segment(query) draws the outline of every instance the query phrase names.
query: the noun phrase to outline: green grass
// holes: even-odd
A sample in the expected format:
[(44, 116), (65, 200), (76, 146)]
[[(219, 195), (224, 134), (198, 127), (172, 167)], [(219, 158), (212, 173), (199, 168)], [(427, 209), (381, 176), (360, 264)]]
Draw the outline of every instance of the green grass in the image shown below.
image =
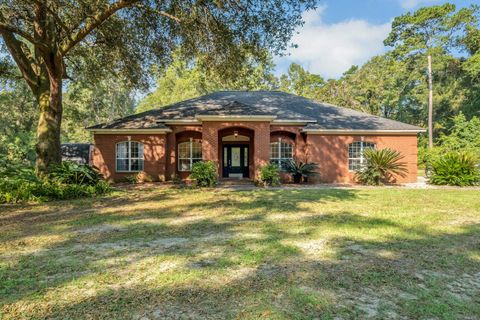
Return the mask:
[(109, 197), (33, 205), (0, 206), (0, 319), (141, 319), (189, 319), (194, 318), (223, 319), (318, 319), (351, 318), (475, 319), (480, 313), (480, 190), (418, 190), (394, 188), (256, 190), (247, 191), (148, 188), (118, 191)]

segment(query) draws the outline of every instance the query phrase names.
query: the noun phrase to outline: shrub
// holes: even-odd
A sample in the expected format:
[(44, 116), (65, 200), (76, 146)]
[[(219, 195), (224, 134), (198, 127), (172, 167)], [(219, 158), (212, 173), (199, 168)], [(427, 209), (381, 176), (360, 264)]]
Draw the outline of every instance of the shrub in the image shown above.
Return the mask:
[(211, 161), (200, 161), (193, 164), (192, 169), (190, 176), (191, 179), (195, 180), (196, 186), (201, 187), (214, 187), (217, 182), (217, 170), (215, 162)]
[(279, 170), (278, 166), (273, 164), (268, 164), (260, 168), (260, 175), (259, 179), (261, 184), (267, 186), (276, 186), (280, 185), (280, 181)]
[(139, 184), (149, 182), (153, 182), (153, 181), (152, 177), (145, 172), (143, 171), (141, 171), (137, 173), (132, 175), (128, 175), (124, 177), (125, 182), (132, 184)]
[(52, 168), (49, 174), (50, 178), (66, 184), (93, 185), (97, 184), (102, 178), (102, 176), (97, 169), (88, 165), (77, 164), (77, 163), (70, 161), (63, 161), (58, 165)]
[(479, 170), (476, 166), (475, 157), (468, 153), (450, 152), (433, 161), (431, 165), (431, 171), (429, 179), (429, 183), (437, 185), (445, 185), (468, 186), (476, 185), (480, 183), (480, 174)]
[(405, 176), (406, 170), (406, 164), (399, 161), (403, 159), (403, 157), (399, 152), (391, 149), (386, 148), (384, 149), (366, 149), (364, 152), (364, 157), (366, 160), (366, 165), (359, 169), (356, 174), (359, 182), (369, 185), (382, 185), (380, 184), (391, 182), (393, 175)]
[(309, 177), (315, 176), (319, 174), (318, 171), (318, 164), (314, 163), (307, 163), (299, 162), (295, 160), (291, 160), (287, 162), (286, 167), (286, 171), (292, 175), (295, 184), (296, 183), (301, 183), (302, 181), (302, 177), (305, 181)]
[[(77, 168), (70, 170), (66, 166), (62, 168), (55, 168), (55, 174), (51, 174), (40, 178), (36, 176), (32, 167), (18, 166), (11, 166), (6, 170), (0, 170), (0, 203), (9, 203), (37, 201), (47, 201), (57, 199), (70, 199), (84, 197), (89, 197), (109, 193), (111, 189), (110, 185), (105, 181), (99, 179), (100, 175), (98, 173), (90, 174), (91, 167), (83, 168), (80, 172), (76, 172)], [(87, 171), (88, 175), (81, 176), (83, 171)]]

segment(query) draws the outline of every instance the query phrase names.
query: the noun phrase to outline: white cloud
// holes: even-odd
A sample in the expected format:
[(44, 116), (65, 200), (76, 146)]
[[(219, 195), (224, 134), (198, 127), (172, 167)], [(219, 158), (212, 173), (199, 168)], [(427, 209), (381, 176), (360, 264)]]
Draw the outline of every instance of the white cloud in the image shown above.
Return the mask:
[(423, 5), (430, 5), (433, 3), (438, 2), (438, 0), (398, 0), (401, 6), (406, 9), (412, 9), (418, 6)]
[(385, 52), (383, 41), (387, 36), (390, 30), (391, 24), (389, 23), (377, 25), (369, 23), (368, 21), (355, 19), (347, 20), (332, 24), (327, 24), (322, 21), (322, 15), (327, 7), (323, 6), (314, 11), (304, 12), (305, 25), (298, 30), (299, 33), (292, 38), (292, 42), (298, 45), (298, 48), (293, 48), (289, 50), (290, 55), (282, 58), (277, 58), (276, 62), (280, 69), (285, 69), (289, 63), (294, 62), (298, 63), (311, 72), (317, 73), (326, 78), (337, 78), (353, 65), (360, 65), (364, 63), (373, 56)]

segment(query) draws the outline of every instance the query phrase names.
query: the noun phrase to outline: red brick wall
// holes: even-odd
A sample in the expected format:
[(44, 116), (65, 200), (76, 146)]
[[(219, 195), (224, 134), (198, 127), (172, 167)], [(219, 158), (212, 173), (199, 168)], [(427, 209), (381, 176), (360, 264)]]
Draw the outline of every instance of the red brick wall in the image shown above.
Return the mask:
[(187, 126), (183, 125), (174, 125), (170, 126), (172, 132), (167, 134), (166, 164), (165, 173), (167, 180), (171, 180), (175, 175), (179, 176), (181, 179), (185, 179), (189, 176), (189, 172), (178, 172), (178, 168), (176, 160), (176, 154), (178, 139), (185, 141), (186, 137), (190, 136), (202, 139), (202, 125), (191, 125)]
[[(302, 133), (300, 126), (282, 126), (272, 125), (268, 122), (204, 122), (202, 126), (183, 126), (171, 125), (172, 132), (165, 135), (95, 135), (95, 147), (92, 154), (92, 162), (110, 180), (120, 181), (132, 173), (115, 173), (115, 147), (118, 142), (127, 141), (130, 136), (132, 141), (138, 141), (144, 143), (144, 154), (145, 158), (144, 171), (155, 180), (169, 180), (176, 174), (183, 178), (188, 178), (189, 172), (177, 173), (176, 148), (179, 140), (185, 139), (189, 136), (202, 139), (203, 159), (217, 162), (221, 176), (220, 158), (221, 154), (220, 150), (219, 131), (228, 128), (245, 128), (253, 131), (253, 140), (250, 144), (251, 164), (250, 178), (257, 179), (260, 166), (269, 162), (269, 145), (272, 135), (274, 140), (280, 136), (286, 139), (295, 140), (295, 157), (299, 160), (319, 163), (321, 175), (317, 182), (335, 183), (354, 183), (354, 172), (348, 172), (348, 144), (355, 141), (361, 141), (362, 136), (330, 135), (306, 135)], [(415, 182), (417, 178), (417, 139), (416, 135), (378, 136), (364, 135), (364, 141), (376, 143), (377, 148), (390, 148), (400, 151), (405, 157), (403, 161), (407, 163), (408, 175), (404, 178), (398, 177), (397, 182)], [(285, 180), (289, 177), (284, 175)]]
[(94, 134), (94, 142), (95, 146), (92, 153), (92, 164), (100, 169), (101, 173), (109, 180), (117, 181), (122, 181), (126, 176), (130, 176), (137, 173), (117, 173), (115, 169), (116, 159), (116, 145), (118, 142), (127, 141), (129, 136), (131, 137), (131, 141), (136, 141), (144, 144), (144, 172), (150, 176), (155, 181), (161, 181), (165, 180), (165, 159), (166, 136), (161, 134), (143, 135), (134, 134), (130, 135)]
[[(328, 135), (308, 135), (307, 140), (309, 157), (309, 161), (316, 162), (320, 165), (320, 173), (319, 182), (332, 183), (354, 183), (355, 173), (348, 170), (348, 144), (357, 141), (361, 141), (362, 136)], [(416, 135), (400, 136), (369, 136), (363, 136), (365, 142), (371, 142), (375, 143), (378, 149), (389, 148), (399, 151), (405, 157), (402, 161), (407, 164), (408, 174), (404, 177), (397, 177), (397, 183), (417, 182), (417, 139)]]
[[(221, 142), (219, 140), (218, 132), (223, 129), (231, 127), (244, 128), (249, 129), (254, 131), (253, 142), (253, 150), (249, 152), (253, 153), (253, 167), (250, 172), (254, 175), (251, 174), (251, 178), (256, 178), (259, 173), (259, 167), (269, 162), (270, 123), (266, 121), (264, 122), (219, 122), (209, 121), (203, 123), (202, 150), (203, 158), (206, 160), (212, 160), (219, 164), (219, 146)], [(220, 165), (218, 165), (218, 171), (221, 175), (221, 170)]]

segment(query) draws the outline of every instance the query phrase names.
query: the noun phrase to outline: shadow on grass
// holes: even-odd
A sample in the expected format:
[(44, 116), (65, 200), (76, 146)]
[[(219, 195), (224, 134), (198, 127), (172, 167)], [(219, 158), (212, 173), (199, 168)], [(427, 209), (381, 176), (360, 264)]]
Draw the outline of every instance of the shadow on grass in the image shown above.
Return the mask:
[[(349, 300), (367, 295), (386, 300), (377, 308), (375, 316), (381, 318), (389, 315), (381, 312), (395, 312), (405, 317), (454, 317), (474, 315), (479, 304), (466, 302), (449, 294), (448, 272), (479, 272), (477, 262), (471, 255), (479, 251), (480, 225), (466, 226), (454, 234), (432, 234), (421, 228), (409, 228), (387, 219), (363, 216), (347, 211), (299, 217), (305, 231), (299, 232), (267, 217), (272, 212), (295, 214), (306, 210), (302, 203), (329, 201), (349, 201), (358, 198), (354, 190), (285, 190), (218, 194), (218, 198), (149, 210), (139, 210), (128, 216), (124, 214), (130, 203), (162, 201), (179, 197), (182, 191), (172, 191), (108, 205), (95, 203), (109, 208), (108, 218), (97, 218), (92, 208), (82, 208), (76, 213), (69, 209), (58, 212), (56, 221), (54, 211), (42, 224), (63, 223), (73, 229), (72, 234), (62, 242), (52, 244), (33, 254), (26, 254), (0, 268), (0, 292), (7, 315), (9, 306), (21, 300), (44, 294), (82, 277), (95, 276), (108, 278), (103, 288), (80, 302), (32, 312), (32, 316), (58, 318), (78, 317), (82, 318), (131, 317), (135, 314), (156, 318), (303, 318), (344, 316), (349, 317), (364, 317), (366, 311)], [(161, 279), (127, 284), (126, 270), (137, 262), (148, 258), (175, 259), (185, 262), (174, 271), (159, 272)], [(350, 231), (328, 240), (334, 252), (334, 257), (319, 259), (291, 242), (308, 240), (311, 233), (322, 228)], [(399, 231), (397, 237), (383, 241), (360, 240), (351, 236), (353, 227), (373, 231), (379, 228), (392, 228)], [(167, 224), (161, 219), (170, 219), (209, 210), (221, 211), (222, 219), (208, 217), (178, 225)], [(124, 229), (87, 233), (73, 232), (80, 227), (129, 222)], [(446, 273), (444, 278), (431, 273), (422, 276), (422, 269)], [(398, 295), (405, 292), (417, 295), (414, 302)], [(25, 236), (41, 234), (33, 230), (22, 229)], [(21, 225), (32, 222), (28, 219), (20, 219)], [(247, 236), (245, 230), (252, 232), (254, 237)], [(417, 288), (420, 281), (426, 289)], [(382, 296), (381, 290), (391, 290)], [(153, 223), (141, 219), (154, 219)], [(364, 288), (377, 289), (371, 292)]]

